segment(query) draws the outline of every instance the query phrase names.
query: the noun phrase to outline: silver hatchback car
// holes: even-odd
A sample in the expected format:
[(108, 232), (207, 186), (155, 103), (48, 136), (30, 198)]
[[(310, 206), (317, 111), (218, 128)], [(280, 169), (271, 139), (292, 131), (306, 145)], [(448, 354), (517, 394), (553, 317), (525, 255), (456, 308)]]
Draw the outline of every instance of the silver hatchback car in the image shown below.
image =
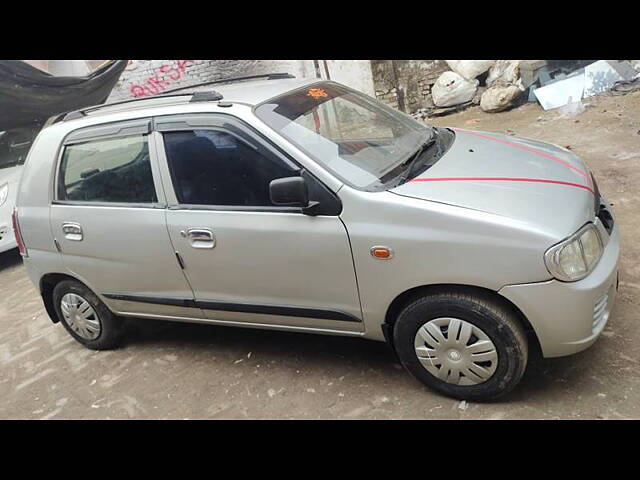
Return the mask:
[(617, 293), (619, 233), (612, 213), (585, 164), (568, 150), (541, 142), (467, 130), (430, 127), (336, 82), (288, 78), (280, 73), (257, 80), (232, 82), (86, 109), (55, 118), (39, 133), (26, 162), (12, 221), (29, 276), (40, 291), (48, 314), (88, 349), (108, 349), (117, 345), (127, 318), (134, 317), (350, 336), (388, 342), (409, 372), (435, 390), (454, 397), (475, 400), (492, 399), (511, 391), (520, 380), (533, 351), (550, 358), (574, 353), (590, 347), (605, 327)]

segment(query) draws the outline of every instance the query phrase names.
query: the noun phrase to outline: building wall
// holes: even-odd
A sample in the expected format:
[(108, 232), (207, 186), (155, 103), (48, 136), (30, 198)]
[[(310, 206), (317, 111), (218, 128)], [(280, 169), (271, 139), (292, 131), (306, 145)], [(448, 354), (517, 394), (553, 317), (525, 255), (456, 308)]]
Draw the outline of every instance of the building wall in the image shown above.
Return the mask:
[[(114, 101), (136, 97), (152, 96), (167, 90), (203, 82), (248, 75), (278, 72), (290, 73), (299, 78), (305, 77), (316, 78), (316, 70), (313, 60), (132, 60), (121, 76), (108, 101)], [(328, 60), (327, 65), (332, 79), (372, 95), (374, 94), (373, 81), (369, 60), (346, 61), (342, 60), (338, 61)], [(321, 77), (326, 78), (323, 64), (320, 60), (320, 69)]]
[[(375, 92), (371, 64), (371, 60), (327, 60), (327, 65), (330, 79), (348, 86), (369, 95), (374, 96)], [(326, 74), (321, 60), (320, 68), (322, 77), (326, 79)]]
[(433, 107), (431, 96), (431, 88), (441, 73), (450, 69), (444, 60), (371, 60), (371, 66), (376, 98), (397, 109), (401, 109), (401, 97), (403, 100), (405, 113), (413, 113), (419, 109)]

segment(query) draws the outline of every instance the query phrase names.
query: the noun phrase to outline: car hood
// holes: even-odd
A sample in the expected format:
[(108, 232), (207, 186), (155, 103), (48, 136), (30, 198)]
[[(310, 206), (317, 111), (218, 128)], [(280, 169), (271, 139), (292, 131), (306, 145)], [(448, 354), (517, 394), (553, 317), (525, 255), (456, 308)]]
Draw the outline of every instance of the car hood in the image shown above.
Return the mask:
[(456, 135), (454, 142), (442, 158), (427, 170), (411, 180), (391, 190), (395, 194), (483, 211), (525, 222), (561, 238), (568, 236), (594, 217), (594, 188), (589, 170), (578, 157), (566, 149), (539, 141), (485, 132), (453, 129)]

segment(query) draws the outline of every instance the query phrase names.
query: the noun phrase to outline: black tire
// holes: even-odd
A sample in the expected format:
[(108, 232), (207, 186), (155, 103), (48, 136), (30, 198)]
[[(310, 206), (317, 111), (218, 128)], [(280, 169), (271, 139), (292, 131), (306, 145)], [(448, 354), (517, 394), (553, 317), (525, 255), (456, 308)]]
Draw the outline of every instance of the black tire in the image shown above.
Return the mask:
[[(429, 387), (448, 396), (460, 399), (479, 401), (493, 400), (513, 390), (524, 374), (528, 359), (528, 348), (526, 335), (515, 313), (487, 294), (457, 290), (449, 292), (444, 292), (426, 295), (413, 300), (399, 313), (394, 327), (393, 336), (394, 346), (401, 362), (410, 373)], [(427, 321), (442, 317), (458, 318), (475, 325), (487, 335), (496, 348), (498, 358), (496, 370), (490, 378), (484, 382), (474, 385), (456, 385), (440, 379), (433, 375), (421, 364), (415, 351), (414, 344), (417, 332)]]
[[(112, 349), (118, 346), (124, 332), (124, 324), (122, 320), (114, 315), (94, 293), (84, 285), (79, 282), (71, 280), (66, 280), (57, 284), (53, 291), (52, 295), (55, 309), (58, 318), (64, 327), (73, 338), (86, 347), (93, 350), (107, 350)], [(67, 293), (73, 293), (78, 295), (87, 301), (97, 314), (97, 318), (100, 324), (100, 332), (97, 338), (89, 340), (79, 335), (70, 327), (62, 313), (61, 306), (61, 300)]]

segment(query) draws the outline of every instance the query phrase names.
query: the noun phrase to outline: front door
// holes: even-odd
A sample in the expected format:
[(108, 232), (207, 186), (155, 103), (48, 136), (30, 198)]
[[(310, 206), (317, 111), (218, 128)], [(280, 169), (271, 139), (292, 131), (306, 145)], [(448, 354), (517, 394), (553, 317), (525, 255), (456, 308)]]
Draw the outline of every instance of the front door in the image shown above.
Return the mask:
[(150, 119), (124, 122), (79, 130), (66, 137), (58, 168), (55, 198), (50, 211), (50, 224), (66, 268), (71, 275), (87, 284), (115, 312), (136, 315), (202, 319), (202, 311), (194, 305), (193, 294), (179, 264), (166, 230), (165, 213), (166, 204), (161, 186), (154, 149), (155, 142), (150, 141)]
[[(162, 138), (158, 145), (160, 164), (168, 202), (167, 225), (172, 243), (183, 259), (185, 273), (194, 292), (197, 304), (208, 319), (227, 323), (285, 328), (358, 332), (363, 330), (356, 280), (347, 232), (338, 215), (339, 209), (316, 216), (305, 215), (298, 208), (275, 206), (269, 199), (269, 183), (273, 179), (300, 175), (300, 167), (239, 121), (227, 115), (208, 115), (194, 117), (160, 117), (153, 120)], [(326, 205), (340, 201), (314, 178), (306, 174), (312, 201), (316, 196)]]

